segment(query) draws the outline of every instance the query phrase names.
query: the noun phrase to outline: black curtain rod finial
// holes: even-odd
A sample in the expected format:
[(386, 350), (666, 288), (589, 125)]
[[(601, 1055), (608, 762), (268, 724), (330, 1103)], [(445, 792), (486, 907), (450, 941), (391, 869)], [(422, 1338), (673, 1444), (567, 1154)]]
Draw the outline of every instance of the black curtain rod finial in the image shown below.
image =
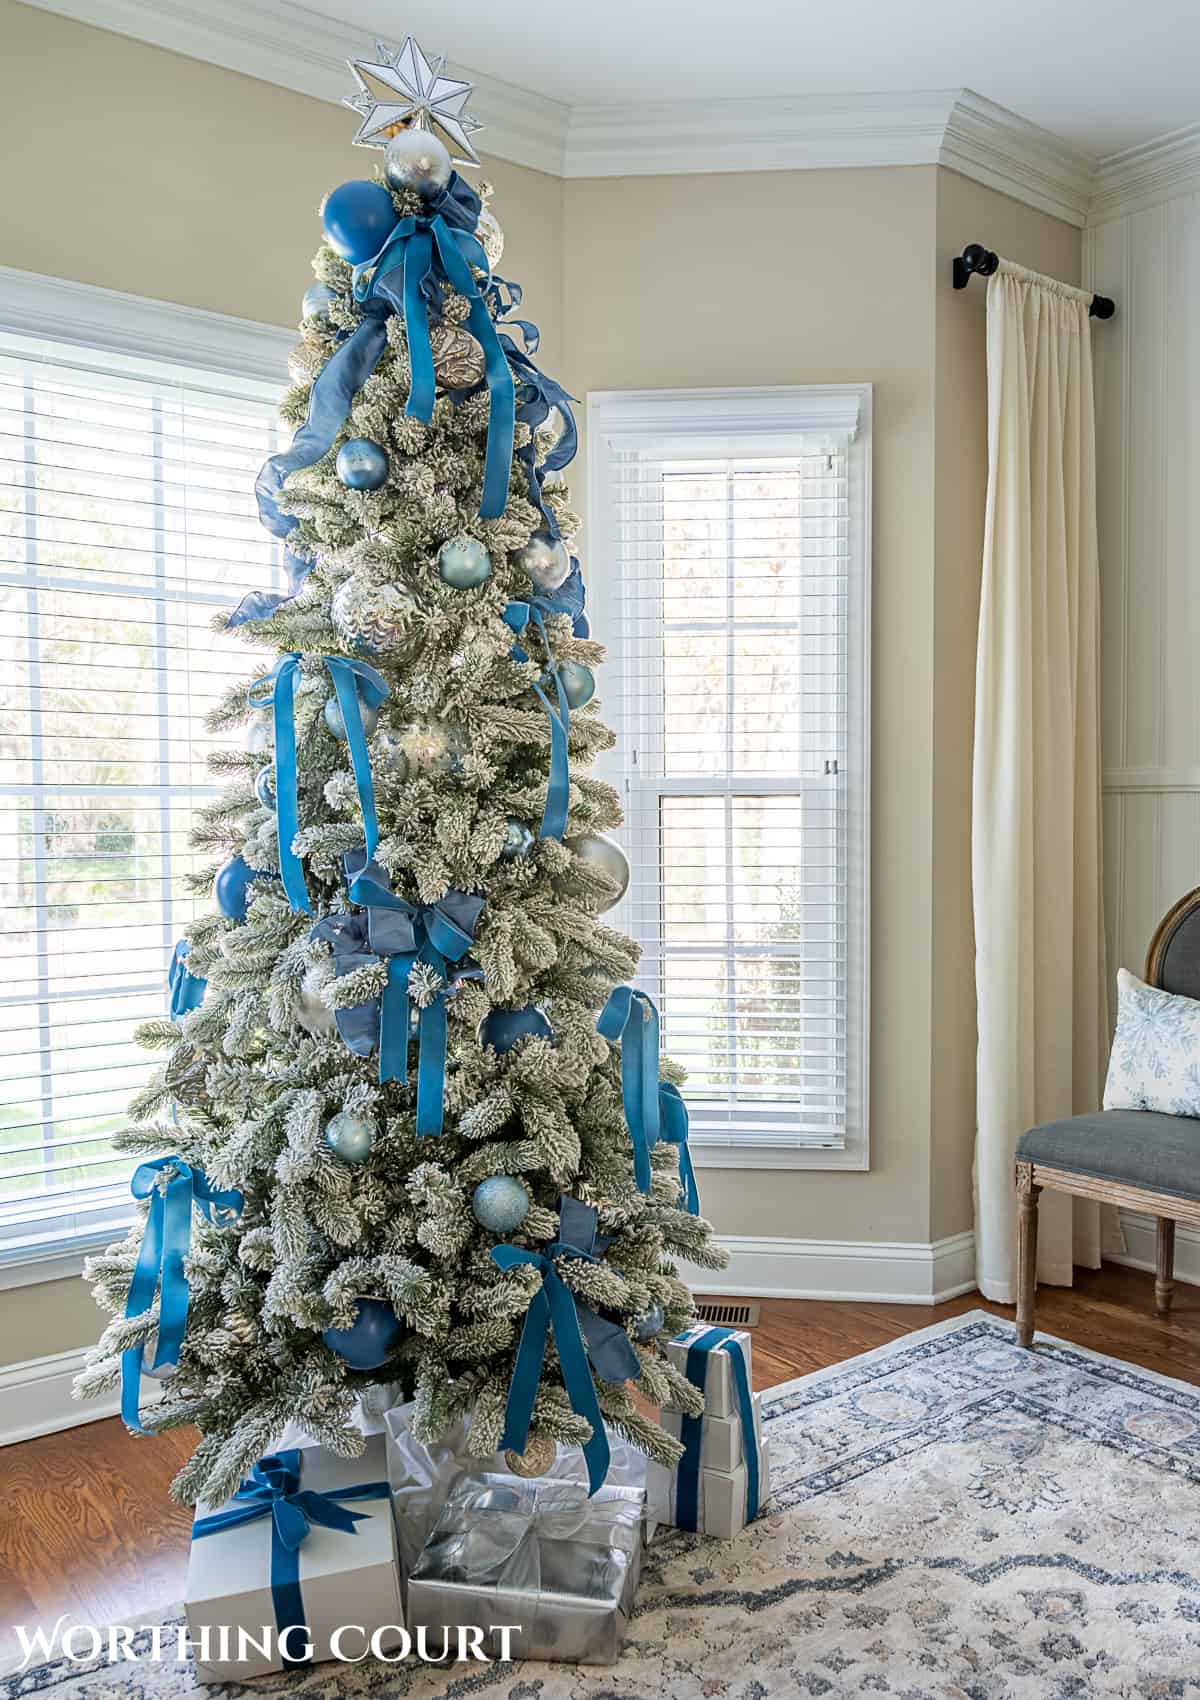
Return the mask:
[[(977, 243), (972, 243), (965, 247), (961, 255), (953, 259), (953, 286), (955, 290), (965, 289), (972, 275), (991, 276), (998, 270), (1000, 256)], [(1093, 296), (1089, 309), (1089, 316), (1102, 320), (1111, 319), (1115, 313), (1115, 302), (1110, 298), (1098, 294)]]

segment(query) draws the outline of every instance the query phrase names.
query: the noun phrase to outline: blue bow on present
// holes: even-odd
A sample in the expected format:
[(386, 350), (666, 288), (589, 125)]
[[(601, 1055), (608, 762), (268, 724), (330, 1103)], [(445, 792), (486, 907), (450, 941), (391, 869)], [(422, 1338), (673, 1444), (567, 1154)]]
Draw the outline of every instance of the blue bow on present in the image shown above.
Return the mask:
[[(311, 913), (303, 866), (292, 845), (299, 830), (297, 753), (294, 713), (295, 681), (302, 659), (296, 651), (281, 657), (271, 672), (253, 684), (246, 696), (252, 707), (273, 707), (274, 767), (278, 846), (281, 879), (293, 911)], [(362, 814), (368, 855), (373, 855), (379, 838), (373, 780), (362, 717), (362, 707), (377, 708), (391, 693), (383, 677), (365, 662), (338, 656), (326, 656), (322, 658), (333, 683), (347, 739)]]
[[(688, 1381), (702, 1392), (705, 1386), (709, 1353), (717, 1349), (729, 1356), (742, 1436), (747, 1478), (746, 1522), (752, 1521), (758, 1516), (760, 1491), (759, 1455), (747, 1366), (742, 1344), (729, 1328), (714, 1328), (706, 1331), (688, 1345), (685, 1370)], [(703, 1416), (684, 1416), (681, 1420), (680, 1438), (685, 1450), (677, 1467), (675, 1521), (680, 1529), (695, 1531), (698, 1527), (700, 1468), (703, 1434)]]
[[(216, 1191), (201, 1169), (189, 1164), (175, 1154), (140, 1163), (130, 1181), (133, 1198), (151, 1200), (126, 1301), (126, 1320), (149, 1312), (161, 1285), (157, 1348), (152, 1366), (155, 1370), (178, 1363), (188, 1315), (189, 1289), (183, 1262), (189, 1252), (193, 1204), (209, 1222), (230, 1221), (242, 1212), (243, 1198), (239, 1190)], [(140, 1381), (144, 1357), (144, 1341), (121, 1353), (121, 1415), (129, 1429), (146, 1434), (140, 1419)], [(169, 1171), (165, 1191), (158, 1184), (159, 1176)]]
[[(417, 960), (431, 965), (444, 983), (418, 1017), (417, 1137), (440, 1135), (443, 1126), (447, 1032), (446, 997), (451, 977), (449, 964), (460, 962), (470, 948), (484, 899), (452, 889), (433, 904), (414, 904), (393, 895), (386, 871), (362, 850), (347, 852), (343, 860), (351, 899), (366, 908), (366, 915), (331, 915), (317, 922), (308, 936), (331, 942), (337, 978), (372, 962), (387, 961), (387, 982), (382, 996), (335, 1012), (340, 1038), (355, 1055), (368, 1056), (378, 1046), (380, 1084), (393, 1079), (406, 1084), (409, 1028), (409, 974)], [(466, 969), (455, 978), (471, 977), (477, 970)]]
[(190, 952), (190, 943), (186, 940), (180, 940), (175, 944), (168, 972), (169, 1018), (174, 1021), (201, 1006), (208, 984), (205, 978), (191, 974), (187, 967), (187, 958)]
[[(551, 747), (546, 799), (539, 837), (561, 839), (566, 828), (569, 806), (569, 737), (570, 711), (566, 693), (552, 655), (544, 621), (548, 615), (571, 612), (571, 604), (542, 596), (535, 596), (526, 601), (510, 601), (503, 613), (503, 620), (516, 635), (522, 636), (531, 622), (538, 629), (547, 657), (548, 676), (554, 685), (557, 707), (551, 701), (542, 682), (534, 682), (532, 689), (546, 710), (550, 727)], [(510, 656), (519, 663), (530, 661), (529, 653), (521, 643), (514, 643)]]
[(610, 1463), (610, 1452), (589, 1362), (601, 1379), (615, 1384), (640, 1376), (640, 1362), (625, 1330), (597, 1313), (567, 1287), (556, 1270), (557, 1259), (565, 1255), (598, 1262), (596, 1209), (566, 1195), (560, 1199), (560, 1235), (541, 1252), (508, 1244), (494, 1245), (490, 1256), (503, 1271), (524, 1263), (540, 1270), (543, 1283), (531, 1301), (521, 1335), (506, 1405), (502, 1446), (522, 1454), (526, 1445), (549, 1335), (552, 1329), (571, 1408), (591, 1425), (592, 1434), (582, 1450), (588, 1467), (589, 1497), (603, 1484)]
[(310, 1661), (311, 1653), (302, 1658), (290, 1657), (287, 1650), (290, 1631), (302, 1629), (306, 1644), (309, 1640), (299, 1576), (299, 1550), (314, 1524), (353, 1535), (370, 1513), (350, 1511), (338, 1501), (389, 1498), (388, 1482), (378, 1481), (321, 1491), (300, 1488), (302, 1455), (297, 1448), (263, 1456), (223, 1509), (193, 1522), (192, 1539), (206, 1538), (269, 1516), (272, 1522), (270, 1584), (281, 1658), (285, 1669)]

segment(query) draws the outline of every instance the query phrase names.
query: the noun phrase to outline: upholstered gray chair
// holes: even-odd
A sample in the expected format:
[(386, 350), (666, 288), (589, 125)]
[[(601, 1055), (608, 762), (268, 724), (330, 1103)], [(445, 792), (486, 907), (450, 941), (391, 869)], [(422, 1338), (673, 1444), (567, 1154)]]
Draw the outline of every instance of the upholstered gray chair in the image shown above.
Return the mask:
[[(1156, 1311), (1162, 1317), (1169, 1312), (1172, 1296), (1176, 1221), (1200, 1225), (1200, 1119), (1143, 1111), (1103, 1110), (1045, 1124), (1025, 1132), (1018, 1143), (1016, 1168), (1019, 1262), (1016, 1329), (1019, 1345), (1030, 1346), (1033, 1338), (1036, 1285), (1038, 1198), (1044, 1187), (1153, 1214), (1157, 1218)], [(1151, 943), (1144, 973), (1146, 982), (1168, 992), (1200, 1000), (1200, 891), (1198, 887), (1177, 903), (1162, 920)]]

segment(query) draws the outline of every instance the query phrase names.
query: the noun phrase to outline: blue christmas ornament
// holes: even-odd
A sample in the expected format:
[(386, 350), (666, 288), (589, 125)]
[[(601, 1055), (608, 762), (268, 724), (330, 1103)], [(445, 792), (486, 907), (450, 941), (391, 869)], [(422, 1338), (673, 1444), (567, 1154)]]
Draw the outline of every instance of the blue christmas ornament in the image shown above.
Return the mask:
[(578, 709), (590, 701), (595, 694), (596, 682), (591, 669), (582, 663), (568, 661), (560, 664), (557, 670), (570, 709)]
[(276, 806), (276, 797), (273, 767), (264, 767), (256, 777), (254, 788), (257, 799), (264, 808), (274, 810)]
[[(340, 703), (335, 694), (326, 699), (323, 712), (326, 725), (333, 736), (340, 742), (348, 740)], [(378, 720), (378, 706), (363, 703), (360, 694), (359, 701), (359, 709), (364, 735), (369, 738), (375, 730)]]
[(370, 438), (352, 438), (342, 446), (336, 457), (335, 468), (338, 478), (349, 490), (372, 491), (381, 487), (388, 478), (390, 464), (387, 452)]
[(325, 1129), (326, 1143), (334, 1154), (342, 1160), (351, 1164), (361, 1164), (370, 1154), (375, 1140), (375, 1125), (368, 1117), (343, 1110), (332, 1117)]
[(472, 1210), (477, 1220), (483, 1228), (498, 1235), (508, 1234), (516, 1231), (524, 1221), (530, 1206), (529, 1194), (523, 1183), (515, 1177), (504, 1175), (489, 1178), (479, 1183), (472, 1194)]
[(521, 1040), (527, 1037), (537, 1037), (553, 1040), (553, 1031), (543, 1012), (534, 1006), (530, 1005), (518, 1010), (493, 1009), (481, 1024), (479, 1038), (481, 1045), (493, 1047), (500, 1055), (508, 1052)]
[(328, 309), (337, 299), (337, 292), (328, 285), (316, 282), (305, 291), (301, 306), (303, 321), (313, 320), (321, 322), (328, 322)]
[(526, 823), (515, 817), (507, 817), (505, 825), (505, 835), (500, 854), (503, 860), (514, 860), (526, 857), (534, 844), (534, 834)]
[(353, 180), (341, 185), (327, 196), (322, 212), (322, 221), (326, 236), (336, 252), (351, 264), (360, 264), (372, 258), (379, 252), (398, 220), (391, 194), (379, 184), (366, 180)]
[(664, 1314), (662, 1308), (656, 1305), (637, 1321), (634, 1330), (635, 1338), (641, 1343), (646, 1343), (658, 1335), (662, 1330), (664, 1323)]
[(391, 1354), (401, 1333), (401, 1324), (388, 1302), (372, 1298), (361, 1298), (357, 1301), (355, 1322), (349, 1329), (331, 1328), (324, 1331), (322, 1338), (325, 1344), (354, 1370), (370, 1370), (382, 1366)]
[(228, 918), (239, 923), (245, 920), (247, 911), (249, 888), (253, 881), (266, 876), (259, 870), (251, 869), (241, 856), (237, 855), (229, 859), (218, 871), (215, 877), (213, 890), (214, 900), (221, 913)]
[(485, 546), (473, 537), (454, 538), (441, 546), (438, 556), (439, 576), (444, 583), (455, 589), (473, 589), (486, 582), (491, 572), (491, 558)]

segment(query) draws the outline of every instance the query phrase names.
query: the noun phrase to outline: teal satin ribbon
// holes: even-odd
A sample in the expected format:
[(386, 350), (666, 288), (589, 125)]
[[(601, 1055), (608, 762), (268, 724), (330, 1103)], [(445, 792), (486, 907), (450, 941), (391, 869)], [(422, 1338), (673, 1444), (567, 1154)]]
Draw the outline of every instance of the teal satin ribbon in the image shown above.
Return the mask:
[(302, 1457), (298, 1448), (263, 1456), (225, 1508), (193, 1522), (192, 1539), (206, 1538), (270, 1516), (272, 1529), (269, 1577), (282, 1663), (288, 1669), (311, 1661), (311, 1655), (298, 1659), (287, 1654), (291, 1630), (302, 1630), (306, 1644), (309, 1638), (299, 1576), (299, 1550), (314, 1524), (350, 1534), (357, 1534), (357, 1525), (370, 1514), (348, 1510), (340, 1501), (389, 1498), (389, 1483), (379, 1481), (320, 1491), (300, 1488)]
[(615, 987), (597, 1021), (597, 1031), (612, 1043), (620, 1042), (623, 1104), (633, 1150), (635, 1180), (640, 1192), (649, 1193), (651, 1186), (650, 1152), (662, 1133), (658, 1074), (659, 1058), (659, 1016), (654, 1002), (644, 993), (627, 986)]
[(432, 216), (408, 217), (398, 223), (377, 255), (354, 269), (354, 298), (362, 304), (380, 296), (403, 314), (411, 369), (411, 385), (405, 415), (430, 422), (437, 390), (430, 336), (426, 284), (440, 272), (459, 295), (470, 301), (467, 325), (483, 349), (490, 405), (480, 517), (499, 518), (506, 508), (512, 463), (515, 414), (515, 387), (508, 361), (472, 267), (485, 272), (485, 290), (491, 274), (486, 254), (476, 236), (451, 226), (440, 212)]
[[(243, 1196), (236, 1190), (221, 1191), (214, 1189), (202, 1170), (189, 1164), (175, 1154), (140, 1163), (131, 1179), (132, 1197), (151, 1201), (126, 1301), (125, 1316), (129, 1319), (148, 1313), (160, 1291), (157, 1346), (152, 1369), (178, 1364), (188, 1314), (189, 1288), (184, 1266), (190, 1245), (193, 1204), (208, 1221), (231, 1220), (242, 1212)], [(144, 1358), (144, 1342), (121, 1353), (121, 1416), (128, 1427), (138, 1433), (147, 1433), (140, 1420), (140, 1382)], [(164, 1192), (157, 1184), (160, 1174), (171, 1170)]]
[[(252, 684), (246, 698), (253, 708), (273, 708), (274, 750), (274, 776), (281, 880), (293, 911), (312, 913), (302, 863), (292, 847), (299, 830), (297, 751), (294, 712), (295, 680), (302, 658), (297, 651), (282, 656), (270, 673)], [(365, 662), (338, 656), (321, 657), (330, 675), (344, 725), (362, 814), (368, 855), (373, 855), (378, 842), (378, 824), (373, 781), (362, 718), (362, 706), (377, 708), (391, 693), (383, 677)]]
[[(541, 683), (534, 683), (532, 689), (547, 712), (551, 737), (550, 761), (546, 799), (539, 837), (561, 839), (566, 827), (569, 805), (569, 735), (570, 713), (568, 699), (552, 656), (543, 615), (569, 611), (542, 597), (508, 603), (503, 614), (504, 621), (515, 634), (522, 635), (531, 621), (536, 626), (546, 652), (548, 673), (554, 685), (557, 703), (555, 708)], [(526, 649), (519, 643), (513, 645), (511, 653), (514, 660), (523, 663), (531, 659)]]
[[(742, 1343), (734, 1338), (735, 1330), (714, 1327), (689, 1344), (684, 1370), (690, 1383), (703, 1393), (706, 1381), (709, 1353), (719, 1349), (729, 1357), (743, 1441), (743, 1454), (747, 1476), (746, 1522), (753, 1521), (759, 1514), (760, 1483), (759, 1458), (750, 1385)], [(675, 1522), (680, 1529), (696, 1531), (699, 1523), (701, 1454), (703, 1434), (703, 1416), (683, 1416), (680, 1436), (685, 1451), (677, 1467)]]

